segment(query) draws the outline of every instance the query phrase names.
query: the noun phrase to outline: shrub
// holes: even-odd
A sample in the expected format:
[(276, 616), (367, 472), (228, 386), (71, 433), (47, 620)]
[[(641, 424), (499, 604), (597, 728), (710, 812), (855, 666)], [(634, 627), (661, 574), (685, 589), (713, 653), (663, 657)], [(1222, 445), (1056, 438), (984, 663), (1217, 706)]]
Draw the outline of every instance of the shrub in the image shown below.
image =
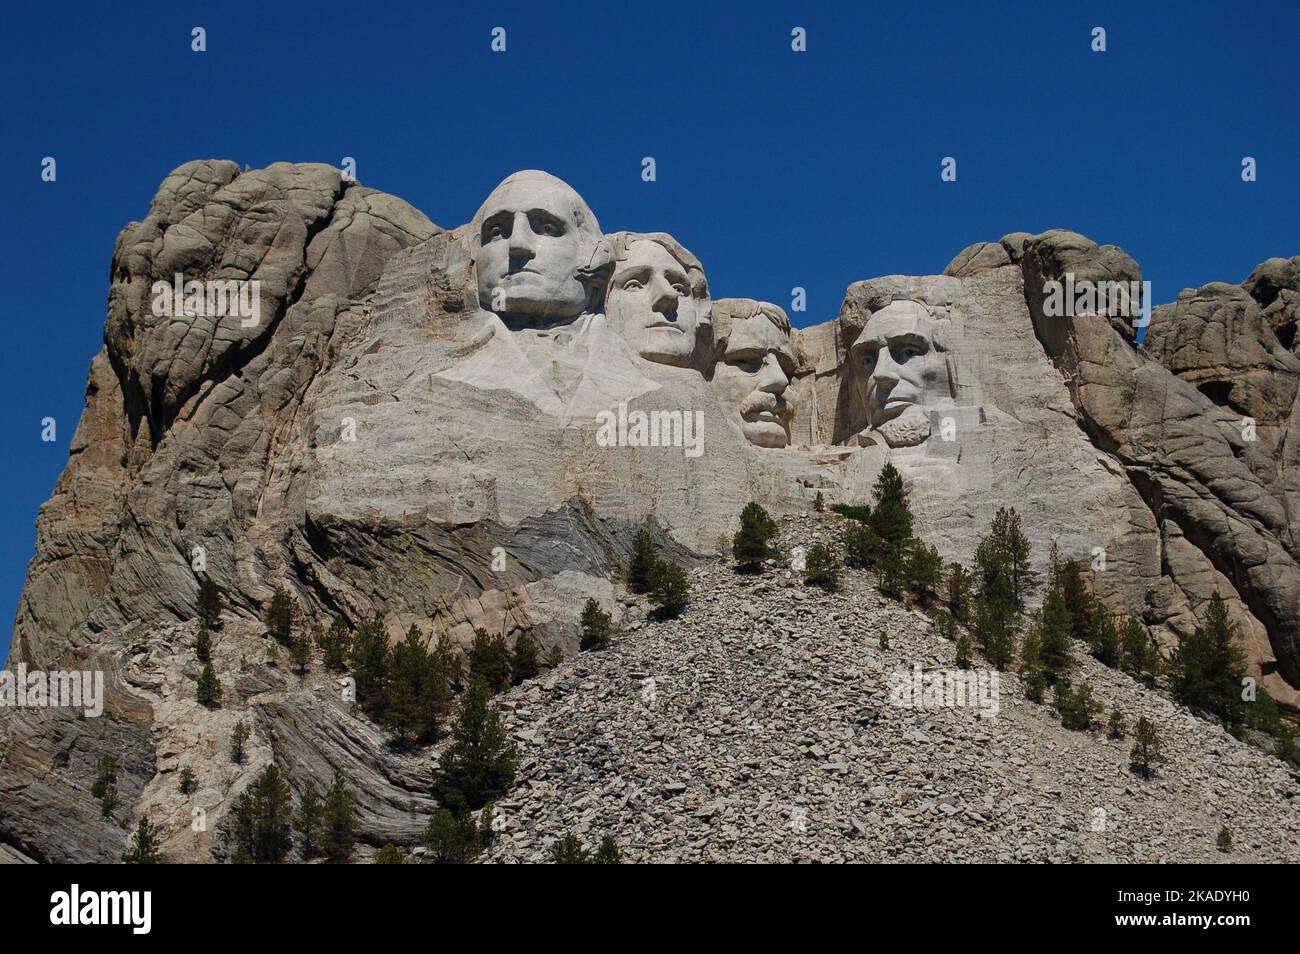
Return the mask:
[(585, 604), (581, 619), (582, 632), (581, 645), (582, 650), (597, 650), (605, 648), (609, 643), (612, 634), (611, 617), (609, 613), (605, 612), (594, 598), (589, 598)]
[(627, 577), (627, 586), (632, 593), (649, 593), (653, 587), (653, 582), (659, 561), (648, 525), (639, 529), (634, 539)]
[(510, 653), (503, 636), (499, 634), (490, 637), (483, 629), (476, 629), (473, 641), (468, 655), (471, 678), (482, 680), (494, 695), (510, 685), (511, 674)]
[(689, 603), (690, 586), (684, 570), (675, 562), (661, 563), (652, 598), (656, 604), (661, 618), (671, 618), (679, 615)]
[(538, 675), (541, 667), (540, 658), (540, 648), (529, 632), (524, 631), (517, 637), (511, 651), (511, 666), (513, 683), (517, 685)]
[(1147, 779), (1151, 778), (1159, 765), (1167, 761), (1162, 751), (1162, 746), (1154, 724), (1144, 717), (1140, 717), (1134, 732), (1135, 743), (1130, 754), (1130, 767), (1136, 773)]
[(373, 857), (372, 863), (377, 864), (406, 864), (406, 858), (405, 853), (395, 845), (388, 844), (377, 850)]
[(839, 584), (840, 564), (833, 551), (827, 545), (819, 543), (813, 545), (808, 552), (805, 565), (804, 580), (806, 584), (818, 586), (829, 591), (838, 590)]
[(742, 511), (740, 518), (741, 525), (733, 539), (733, 554), (737, 564), (744, 568), (752, 570), (759, 568), (764, 560), (776, 557), (778, 552), (771, 542), (779, 535), (779, 527), (762, 506), (755, 502), (749, 502)]
[(196, 696), (198, 703), (210, 709), (220, 708), (222, 697), (222, 689), (211, 663), (205, 664), (196, 685)]

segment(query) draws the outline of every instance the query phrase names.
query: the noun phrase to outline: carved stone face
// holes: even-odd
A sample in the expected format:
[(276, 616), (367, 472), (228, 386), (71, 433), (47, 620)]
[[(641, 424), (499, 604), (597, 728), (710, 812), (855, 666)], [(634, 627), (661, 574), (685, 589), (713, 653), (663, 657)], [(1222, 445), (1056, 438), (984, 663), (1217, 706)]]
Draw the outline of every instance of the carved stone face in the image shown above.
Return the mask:
[(936, 348), (933, 333), (934, 323), (923, 305), (911, 301), (896, 301), (870, 316), (852, 349), (864, 378), (863, 394), (870, 428), (880, 431), (891, 447), (916, 445), (928, 438), (930, 430), (929, 408), (951, 397), (951, 385), (944, 355)]
[(577, 270), (589, 261), (593, 249), (601, 237), (598, 224), (584, 200), (567, 184), (545, 172), (527, 171), (511, 175), (492, 192), (474, 218), (475, 234), (471, 236), (480, 306), (501, 316), (509, 325), (521, 327), (542, 327), (575, 318), (585, 310), (590, 289)]
[(695, 362), (699, 341), (702, 302), (695, 297), (688, 269), (662, 245), (652, 240), (642, 239), (630, 243), (626, 250), (626, 257), (616, 261), (606, 300), (606, 316), (611, 326), (646, 360), (686, 368)]
[(785, 397), (794, 369), (794, 359), (788, 335), (759, 312), (746, 319), (735, 319), (728, 334), (722, 356), (714, 370), (714, 385), (722, 391), (724, 405), (737, 419), (744, 435), (751, 443), (761, 447), (780, 448), (788, 445), (792, 410)]

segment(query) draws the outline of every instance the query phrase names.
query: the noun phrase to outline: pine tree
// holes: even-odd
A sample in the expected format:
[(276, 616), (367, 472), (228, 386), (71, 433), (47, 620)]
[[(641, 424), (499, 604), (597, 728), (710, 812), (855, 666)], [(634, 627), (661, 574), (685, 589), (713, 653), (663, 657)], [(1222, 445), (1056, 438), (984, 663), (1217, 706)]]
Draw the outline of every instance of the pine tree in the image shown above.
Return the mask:
[(432, 854), (434, 862), (440, 864), (465, 864), (473, 860), (483, 849), (483, 833), (478, 820), (473, 813), (466, 812), (459, 818), (445, 808), (431, 816), (423, 835), (423, 841)]
[(631, 592), (643, 594), (651, 591), (659, 560), (647, 521), (637, 533), (634, 539), (627, 577), (628, 588)]
[(196, 686), (197, 701), (202, 705), (210, 709), (220, 708), (222, 697), (222, 689), (211, 663), (205, 664)]
[(439, 727), (450, 705), (450, 694), (445, 675), (436, 658), (426, 648), (418, 627), (413, 624), (409, 629), (404, 641), (392, 647), (387, 656), (384, 683), (385, 701), (382, 724), (394, 735), (399, 746), (436, 740)]
[(919, 540), (912, 540), (908, 552), (905, 574), (908, 588), (923, 606), (928, 606), (937, 595), (938, 588), (943, 578), (943, 562), (936, 548)]
[(264, 622), (270, 635), (282, 645), (289, 646), (291, 641), (293, 627), (297, 613), (296, 608), (288, 591), (279, 585), (275, 585), (272, 597), (264, 612)]
[(357, 702), (364, 711), (377, 721), (381, 721), (386, 700), (384, 684), (388, 651), (386, 631), (381, 617), (377, 614), (370, 619), (364, 621), (357, 627), (350, 649), (350, 662), (356, 687)]
[(197, 661), (206, 663), (210, 661), (211, 655), (211, 637), (208, 629), (205, 627), (200, 629), (195, 642), (195, 650)]
[(902, 597), (906, 580), (906, 565), (903, 553), (890, 549), (879, 552), (874, 559), (874, 563), (878, 586), (882, 593), (896, 599)]
[(1099, 708), (1093, 697), (1092, 687), (1086, 683), (1074, 690), (1066, 682), (1057, 682), (1055, 689), (1055, 706), (1065, 728), (1081, 731), (1090, 729), (1093, 717)]
[(751, 571), (757, 571), (764, 560), (775, 558), (779, 553), (772, 544), (780, 532), (778, 525), (757, 502), (749, 502), (742, 511), (740, 518), (741, 525), (733, 539), (733, 555), (739, 567)]
[(964, 630), (957, 638), (955, 650), (955, 663), (959, 668), (968, 669), (972, 667), (973, 663), (973, 651), (970, 637)]
[(347, 667), (351, 638), (351, 634), (343, 617), (335, 617), (327, 631), (323, 631), (318, 627), (316, 636), (318, 645), (322, 652), (324, 665), (329, 669), (335, 671), (344, 671)]
[(611, 636), (611, 615), (602, 610), (599, 603), (594, 598), (589, 598), (585, 604), (581, 619), (582, 634), (581, 639), (581, 650), (597, 650), (605, 648), (609, 643)]
[(214, 582), (206, 575), (200, 578), (197, 601), (197, 613), (202, 627), (206, 629), (220, 629), (220, 614), (223, 602), (220, 591)]
[(439, 677), (447, 687), (450, 694), (459, 692), (462, 687), (462, 659), (447, 633), (440, 631), (431, 654), (434, 668)]
[(513, 684), (518, 685), (527, 680), (535, 678), (541, 671), (540, 648), (529, 632), (525, 631), (517, 637), (511, 651), (511, 667)]
[(1134, 734), (1135, 742), (1130, 754), (1130, 767), (1136, 773), (1147, 779), (1151, 778), (1159, 765), (1167, 761), (1162, 752), (1162, 746), (1154, 724), (1144, 716), (1139, 718)]
[(1176, 697), (1190, 707), (1205, 710), (1218, 716), (1231, 726), (1240, 724), (1244, 717), (1244, 705), (1241, 695), (1242, 681), (1245, 677), (1244, 656), (1236, 641), (1236, 626), (1230, 620), (1226, 603), (1216, 591), (1207, 609), (1204, 627), (1197, 627), (1193, 635), (1182, 638), (1170, 661), (1171, 686)]
[(1126, 728), (1125, 720), (1122, 712), (1117, 707), (1112, 710), (1109, 718), (1108, 729), (1108, 734), (1110, 738), (1118, 740), (1125, 738)]
[(482, 679), (494, 695), (510, 685), (511, 674), (509, 650), (502, 635), (489, 636), (483, 629), (476, 629), (473, 641), (468, 655), (471, 679)]
[(294, 829), (297, 834), (301, 855), (304, 860), (311, 860), (320, 853), (320, 834), (323, 812), (323, 806), (319, 795), (314, 785), (308, 782), (299, 798), (298, 806), (294, 821)]
[(123, 856), (122, 861), (126, 864), (161, 864), (162, 860), (159, 844), (158, 829), (152, 825), (147, 817), (142, 817), (133, 836), (130, 846)]
[(1009, 612), (1009, 605), (999, 602), (989, 603), (981, 602), (978, 607), (974, 629), (975, 639), (989, 660), (997, 669), (1002, 670), (1013, 660), (1015, 647), (1013, 614)]
[(1066, 676), (1073, 666), (1069, 618), (1061, 595), (1055, 591), (1050, 591), (1044, 601), (1038, 618), (1039, 658), (1045, 675), (1052, 681)]
[(296, 636), (291, 636), (290, 649), (290, 658), (292, 666), (300, 677), (306, 674), (311, 655), (311, 640), (308, 634), (304, 632)]
[(875, 540), (869, 527), (865, 523), (851, 519), (845, 522), (842, 531), (842, 542), (845, 552), (845, 560), (850, 566), (861, 567), (873, 566), (876, 556)]
[(970, 571), (960, 564), (955, 562), (950, 564), (947, 580), (947, 599), (949, 611), (955, 619), (963, 625), (969, 625), (971, 620), (971, 576)]
[(828, 591), (839, 590), (840, 570), (839, 562), (832, 550), (824, 544), (818, 542), (810, 548), (806, 556), (804, 578), (806, 584), (820, 587)]
[(815, 496), (813, 504), (814, 511), (818, 513), (824, 512), (825, 508), (825, 500), (822, 492), (818, 490)]
[(1230, 830), (1226, 825), (1221, 827), (1220, 831), (1216, 839), (1216, 846), (1219, 851), (1225, 853), (1230, 853), (1233, 848), (1232, 836)]
[(1094, 599), (1087, 589), (1084, 583), (1080, 564), (1074, 560), (1067, 560), (1056, 568), (1057, 584), (1056, 589), (1061, 598), (1071, 637), (1083, 641), (1089, 641), (1090, 622), (1094, 611)]
[(251, 735), (245, 721), (239, 720), (232, 733), (230, 748), (231, 760), (236, 764), (243, 764), (245, 756), (245, 745)]
[(954, 641), (957, 636), (958, 624), (953, 614), (945, 610), (940, 610), (935, 614), (936, 632), (943, 638), (950, 641)]
[(357, 822), (354, 800), (347, 789), (342, 775), (336, 774), (334, 781), (326, 792), (322, 807), (321, 836), (320, 845), (327, 862), (340, 863), (350, 860), (355, 846)]
[(622, 853), (610, 835), (604, 835), (595, 854), (594, 863), (599, 864), (619, 864), (622, 860)]
[(378, 850), (373, 856), (372, 863), (377, 864), (406, 864), (406, 859), (405, 853), (395, 845), (391, 844), (387, 844)]
[(888, 651), (890, 648), (890, 641), (887, 631), (881, 630), (879, 634), (878, 642), (878, 646), (881, 651)]
[(872, 491), (874, 502), (867, 524), (881, 551), (881, 556), (890, 556), (902, 562), (905, 558), (905, 552), (912, 537), (913, 519), (908, 494), (904, 487), (901, 475), (892, 463), (887, 462), (878, 476)]
[(547, 669), (554, 669), (563, 663), (564, 657), (563, 649), (556, 643), (547, 653), (545, 660), (545, 665)]
[(186, 795), (192, 794), (197, 788), (197, 783), (193, 771), (187, 767), (181, 770), (179, 781), (179, 790), (181, 794)]
[(1027, 699), (1039, 703), (1044, 701), (1047, 684), (1041, 665), (1036, 664), (1022, 671)]
[(1114, 668), (1119, 665), (1121, 654), (1121, 639), (1113, 617), (1099, 599), (1091, 598), (1087, 623), (1087, 639), (1092, 655), (1105, 665)]
[(433, 792), (442, 805), (457, 815), (477, 810), (513, 786), (517, 751), (502, 725), (497, 710), (489, 704), (489, 689), (480, 679), (474, 679), (462, 699), (452, 730), (452, 740), (442, 754), (434, 779)]
[(1121, 652), (1121, 665), (1124, 671), (1140, 679), (1148, 685), (1154, 685), (1161, 668), (1161, 657), (1154, 641), (1139, 621), (1128, 617), (1121, 628), (1120, 636)]
[(590, 853), (573, 833), (569, 832), (552, 846), (552, 862), (556, 864), (592, 864), (592, 857)]
[(282, 860), (292, 845), (291, 827), (292, 805), (290, 789), (276, 765), (271, 763), (240, 796), (236, 803), (232, 832), (238, 860), (257, 863), (276, 862)]
[(678, 616), (689, 603), (690, 585), (684, 570), (675, 562), (669, 561), (661, 564), (656, 580), (652, 598), (657, 606), (657, 613), (660, 618), (672, 618)]
[(115, 785), (118, 778), (118, 761), (116, 757), (109, 755), (105, 755), (100, 757), (97, 763), (96, 778), (90, 789), (93, 798), (101, 799), (108, 787)]

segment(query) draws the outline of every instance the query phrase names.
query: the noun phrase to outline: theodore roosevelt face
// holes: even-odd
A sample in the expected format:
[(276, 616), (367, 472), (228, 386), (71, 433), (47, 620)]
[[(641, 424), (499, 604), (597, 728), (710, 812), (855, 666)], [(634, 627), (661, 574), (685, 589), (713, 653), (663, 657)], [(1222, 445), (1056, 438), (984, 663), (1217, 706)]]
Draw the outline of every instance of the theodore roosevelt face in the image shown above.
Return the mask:
[(789, 444), (792, 410), (785, 396), (794, 372), (794, 360), (789, 335), (761, 310), (746, 319), (736, 319), (730, 327), (720, 359), (714, 369), (714, 385), (722, 392), (724, 403), (738, 422), (745, 437), (755, 446), (781, 448)]

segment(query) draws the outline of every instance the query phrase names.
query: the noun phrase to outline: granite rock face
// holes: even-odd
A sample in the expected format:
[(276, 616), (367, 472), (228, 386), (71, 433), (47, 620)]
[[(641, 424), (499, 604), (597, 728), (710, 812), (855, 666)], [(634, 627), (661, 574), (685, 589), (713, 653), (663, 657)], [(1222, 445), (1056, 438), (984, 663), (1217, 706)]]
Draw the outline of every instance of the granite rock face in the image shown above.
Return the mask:
[[(635, 531), (647, 522), (662, 549), (690, 567), (725, 553), (741, 507), (753, 498), (778, 515), (806, 513), (818, 491), (830, 502), (865, 503), (880, 467), (892, 460), (910, 484), (920, 534), (951, 560), (967, 561), (997, 506), (1021, 511), (1041, 570), (1052, 548), (1097, 567), (1091, 583), (1116, 611), (1140, 617), (1169, 644), (1192, 628), (1215, 589), (1229, 596), (1256, 671), (1279, 699), (1297, 701), (1283, 677), (1300, 684), (1300, 576), (1290, 515), (1297, 503), (1297, 259), (1269, 259), (1241, 286), (1213, 284), (1154, 310), (1143, 349), (1123, 315), (1048, 315), (1045, 284), (1068, 274), (1089, 280), (1140, 281), (1140, 269), (1123, 251), (1068, 232), (1016, 233), (962, 250), (941, 276), (876, 278), (852, 284), (835, 319), (797, 330), (777, 304), (714, 296), (697, 258), (668, 233), (605, 233), (577, 191), (544, 172), (518, 172), (495, 189), (469, 224), (444, 231), (402, 201), (346, 180), (332, 166), (279, 164), (243, 173), (230, 161), (194, 161), (166, 178), (144, 221), (125, 228), (114, 250), (104, 348), (94, 360), (68, 466), (38, 518), (37, 545), (15, 623), (12, 660), (49, 668), (93, 665), (113, 673), (106, 736), (46, 713), (0, 711), (8, 755), (0, 782), (0, 841), (39, 860), (113, 859), (122, 845), (86, 794), (97, 744), (131, 752), (122, 792), (130, 812), (167, 816), (174, 853), (221, 857), (222, 820), (252, 769), (274, 756), (297, 787), (342, 769), (357, 782), (367, 839), (410, 841), (427, 807), (428, 761), (395, 756), (324, 680), (305, 684), (260, 664), (260, 613), (276, 584), (289, 589), (309, 625), (339, 614), (353, 623), (380, 612), (395, 636), (413, 624), (467, 647), (476, 628), (575, 650), (581, 605), (592, 596), (618, 615), (621, 572)], [(209, 827), (192, 838), (170, 790), (186, 751), (217, 751), (231, 717), (197, 708), (186, 661), (201, 574), (216, 581), (227, 603), (223, 677), (256, 727), (255, 759), (204, 781)]]

